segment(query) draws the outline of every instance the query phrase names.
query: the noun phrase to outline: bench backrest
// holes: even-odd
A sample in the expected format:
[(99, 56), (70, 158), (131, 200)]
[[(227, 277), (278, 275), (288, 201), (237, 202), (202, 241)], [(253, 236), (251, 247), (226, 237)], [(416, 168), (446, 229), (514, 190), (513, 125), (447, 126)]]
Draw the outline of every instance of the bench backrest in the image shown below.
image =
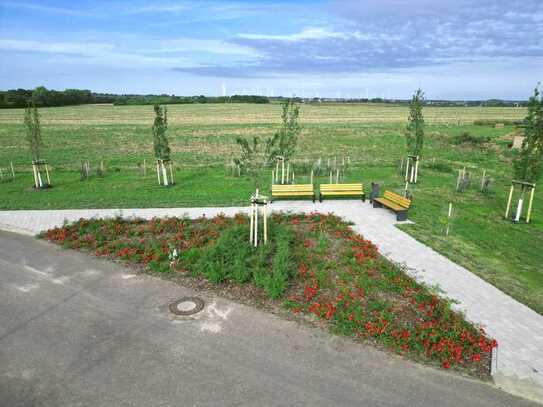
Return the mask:
[(320, 184), (320, 190), (324, 192), (333, 191), (357, 191), (362, 192), (363, 190), (363, 184), (361, 183), (353, 183), (349, 184)]
[(409, 208), (411, 204), (411, 200), (408, 199), (402, 196), (391, 191), (385, 191), (384, 196), (385, 199), (405, 208)]
[(272, 187), (272, 193), (275, 192), (289, 192), (293, 191), (298, 192), (313, 192), (313, 185), (311, 184), (273, 184)]

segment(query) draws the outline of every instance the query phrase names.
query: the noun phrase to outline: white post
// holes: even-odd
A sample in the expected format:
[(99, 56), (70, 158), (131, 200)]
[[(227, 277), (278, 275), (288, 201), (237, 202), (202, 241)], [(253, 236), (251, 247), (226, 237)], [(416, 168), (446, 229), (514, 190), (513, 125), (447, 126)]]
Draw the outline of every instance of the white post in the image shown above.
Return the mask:
[(281, 181), (281, 184), (284, 184), (285, 176), (285, 167), (284, 158), (282, 161)]
[(409, 156), (406, 160), (406, 168), (405, 177), (405, 181), (408, 181), (409, 179), (409, 165), (410, 161)]
[(528, 206), (528, 210), (527, 215), (526, 222), (529, 223), (531, 218), (531, 214), (534, 196), (535, 190), (535, 184), (534, 184), (531, 189), (530, 197)]
[(415, 172), (414, 179), (414, 183), (417, 183), (418, 177), (419, 160), (419, 156), (417, 156), (415, 166)]
[(47, 179), (48, 186), (50, 186), (51, 182), (50, 183), (50, 178), (48, 169), (48, 165), (47, 164), (43, 165), (45, 166), (45, 170)]
[(313, 174), (313, 169), (311, 170), (310, 183), (313, 184), (313, 178), (314, 172)]
[(450, 219), (452, 214), (452, 202), (449, 203), (448, 216), (446, 232), (446, 236), (450, 235), (449, 234), (450, 223)]
[(39, 187), (39, 184), (37, 176), (36, 164), (35, 166), (33, 163), (32, 168), (34, 179), (34, 184), (36, 189), (40, 188)]
[(41, 187), (42, 189), (43, 185), (41, 177), (39, 170), (40, 169), (35, 170), (37, 171), (37, 175), (39, 186), (40, 189)]
[(163, 178), (164, 184), (164, 186), (168, 186), (169, 185), (168, 180), (168, 178), (165, 163), (164, 165), (164, 161), (162, 161), (161, 164)]
[(296, 183), (295, 182), (295, 174), (293, 170), (292, 175), (292, 184)]
[(272, 185), (274, 184), (275, 178), (275, 172), (276, 171), (272, 170)]
[(254, 225), (254, 208), (255, 204), (253, 203), (251, 203), (250, 214), (250, 241), (251, 245), (253, 241)]
[(456, 189), (457, 191), (459, 190), (461, 175), (461, 170), (458, 170), (458, 174), (457, 181)]
[(160, 174), (160, 165), (158, 161), (156, 163), (156, 169), (157, 175), (158, 185), (161, 185)]
[(518, 204), (515, 218), (515, 222), (519, 222), (520, 220), (521, 215), (522, 211), (523, 201), (523, 196), (521, 196), (518, 201)]
[(339, 169), (337, 169), (336, 172), (336, 183), (339, 184)]
[(275, 176), (275, 181), (273, 182), (277, 183), (278, 179), (279, 169), (279, 160), (276, 159), (276, 163)]
[(263, 210), (263, 220), (264, 244), (268, 243), (267, 242), (267, 205), (264, 205)]
[(484, 189), (484, 185), (485, 181), (486, 170), (483, 170), (483, 173), (481, 183), (481, 191), (485, 190)]
[(330, 172), (329, 183), (332, 184), (332, 172), (330, 169)]
[(12, 174), (12, 178), (15, 179), (15, 176), (14, 169), (12, 161), (10, 161), (10, 165)]
[(254, 246), (257, 247), (258, 243), (258, 204), (255, 204), (255, 219), (254, 226), (255, 230), (254, 231)]
[(286, 178), (288, 184), (289, 182), (289, 178), (290, 180), (289, 176), (290, 170), (290, 162), (287, 163), (287, 167)]
[(146, 176), (146, 160), (144, 157), (143, 164), (143, 174), (145, 178)]

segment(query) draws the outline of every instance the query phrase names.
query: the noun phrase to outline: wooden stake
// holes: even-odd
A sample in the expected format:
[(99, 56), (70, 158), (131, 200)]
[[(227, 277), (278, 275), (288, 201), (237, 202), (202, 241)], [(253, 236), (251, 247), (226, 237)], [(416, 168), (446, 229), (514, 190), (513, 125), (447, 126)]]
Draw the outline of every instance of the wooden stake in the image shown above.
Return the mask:
[(314, 174), (313, 169), (311, 170), (310, 183), (313, 184), (313, 178)]
[(449, 234), (450, 223), (450, 219), (452, 214), (452, 202), (449, 203), (448, 216), (446, 232), (446, 236), (450, 235)]
[(290, 162), (287, 163), (287, 167), (286, 178), (288, 184), (289, 182), (289, 178), (290, 180), (289, 176), (290, 170)]
[(13, 181), (15, 178), (15, 174), (13, 164), (11, 160), (10, 163), (10, 164)]
[(457, 181), (456, 189), (458, 192), (460, 183), (461, 175), (461, 170), (458, 170), (458, 174)]
[(36, 167), (33, 163), (32, 167), (33, 175), (34, 176), (35, 188), (38, 189), (39, 187), (38, 179), (37, 174)]
[(272, 181), (273, 184), (273, 182), (277, 183), (278, 179), (279, 167), (279, 160), (276, 160), (275, 178), (275, 181)]
[(163, 178), (163, 182), (164, 186), (168, 186), (169, 184), (167, 176), (167, 172), (166, 167), (163, 160), (162, 162), (161, 160), (161, 166)]
[(531, 214), (533, 201), (534, 197), (535, 189), (535, 185), (534, 185), (531, 190), (529, 202), (527, 215), (526, 222), (529, 223), (531, 218)]
[(329, 183), (332, 184), (332, 172), (330, 169), (330, 172)]
[(250, 241), (251, 245), (253, 243), (254, 221), (254, 210), (255, 204), (253, 203), (251, 203), (250, 214)]
[[(408, 157), (406, 160), (406, 168), (405, 177), (405, 181), (409, 181), (409, 165), (410, 161)], [(403, 163), (403, 158), (402, 161)]]
[(0, 180), (3, 181), (3, 171), (0, 167)]
[(514, 185), (511, 185), (510, 191), (508, 199), (507, 206), (505, 214), (505, 218), (507, 219), (509, 214), (510, 208), (511, 203), (514, 189)]
[(284, 158), (282, 161), (281, 181), (281, 184), (284, 184), (285, 178), (285, 167)]
[(48, 164), (45, 164), (45, 168), (47, 181), (49, 187), (51, 185), (49, 173), (48, 168)]
[(485, 181), (486, 170), (483, 170), (483, 173), (481, 183), (481, 193), (484, 189), (484, 185)]
[(263, 210), (263, 224), (264, 240), (264, 244), (268, 243), (267, 242), (267, 205), (264, 205)]
[(158, 160), (156, 163), (156, 169), (157, 175), (158, 185), (161, 185), (160, 172), (161, 172), (160, 169), (160, 165)]
[(339, 184), (339, 169), (337, 169), (336, 172), (336, 183)]
[(143, 176), (146, 177), (146, 160), (144, 157), (143, 164)]
[(171, 161), (169, 163), (170, 175), (171, 179), (170, 177), (170, 184), (172, 184), (173, 186), (174, 182), (173, 169), (173, 165)]
[(414, 178), (414, 183), (417, 183), (418, 177), (419, 160), (419, 156), (417, 156), (415, 165)]
[(273, 185), (275, 181), (275, 170), (272, 170), (272, 183), (271, 181), (272, 185)]

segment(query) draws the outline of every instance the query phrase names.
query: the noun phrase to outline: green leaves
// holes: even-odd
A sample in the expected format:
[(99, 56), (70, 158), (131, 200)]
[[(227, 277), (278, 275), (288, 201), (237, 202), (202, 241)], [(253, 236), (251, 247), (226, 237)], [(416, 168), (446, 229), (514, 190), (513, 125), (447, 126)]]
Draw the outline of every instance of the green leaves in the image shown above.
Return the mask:
[(41, 130), (39, 114), (38, 110), (36, 106), (33, 101), (30, 102), (25, 110), (24, 120), (24, 124), (26, 129), (26, 136), (31, 152), (32, 160), (36, 161), (40, 159), (40, 152), (42, 145)]
[(514, 177), (520, 181), (535, 182), (540, 178), (543, 171), (543, 100), (540, 95), (538, 87), (534, 88), (534, 95), (529, 99), (528, 108), (528, 113), (525, 119), (524, 138), (521, 150), (515, 157), (513, 163)]
[(167, 111), (166, 107), (162, 108), (157, 104), (154, 104), (155, 117), (152, 129), (153, 138), (154, 154), (157, 159), (165, 160), (169, 160), (171, 151), (169, 145), (166, 133), (167, 129)]
[(267, 142), (268, 159), (271, 161), (280, 156), (287, 160), (293, 156), (296, 149), (298, 136), (301, 132), (301, 127), (298, 122), (300, 110), (299, 106), (292, 100), (287, 99), (282, 103), (282, 123), (280, 127)]
[(419, 156), (422, 152), (424, 140), (424, 121), (423, 112), (424, 92), (419, 88), (412, 97), (409, 107), (409, 115), (406, 136), (406, 141), (408, 152), (413, 155)]

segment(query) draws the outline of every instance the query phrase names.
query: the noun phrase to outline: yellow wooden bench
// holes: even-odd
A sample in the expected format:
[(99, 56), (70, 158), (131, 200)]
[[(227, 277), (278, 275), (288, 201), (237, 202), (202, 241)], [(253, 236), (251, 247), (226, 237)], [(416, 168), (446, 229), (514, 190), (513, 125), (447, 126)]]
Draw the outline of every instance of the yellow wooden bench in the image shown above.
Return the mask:
[(363, 183), (352, 183), (350, 184), (320, 184), (320, 192), (319, 199), (321, 203), (324, 197), (334, 196), (337, 197), (343, 196), (350, 197), (360, 197), (365, 202), (365, 194), (363, 190)]
[(314, 190), (312, 184), (272, 184), (272, 196), (271, 201), (275, 199), (286, 198), (310, 197), (315, 203), (315, 195)]
[(373, 201), (373, 208), (379, 208), (384, 206), (390, 209), (396, 213), (398, 221), (403, 221), (407, 220), (407, 213), (412, 201), (400, 195), (390, 191), (385, 191), (383, 198), (375, 198)]

